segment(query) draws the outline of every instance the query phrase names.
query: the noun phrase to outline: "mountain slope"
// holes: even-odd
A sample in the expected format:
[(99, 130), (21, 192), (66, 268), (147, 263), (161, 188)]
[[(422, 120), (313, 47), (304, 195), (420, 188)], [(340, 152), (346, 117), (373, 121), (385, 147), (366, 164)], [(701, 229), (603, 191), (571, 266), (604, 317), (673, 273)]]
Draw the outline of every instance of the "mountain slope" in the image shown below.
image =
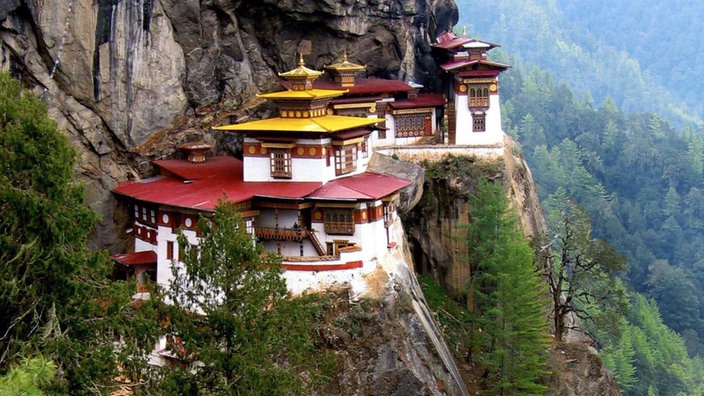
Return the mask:
[[(459, 26), (466, 25), (470, 33), (500, 43), (505, 51), (521, 63), (538, 66), (553, 73), (556, 79), (567, 81), (580, 96), (586, 93), (600, 104), (607, 97), (613, 98), (617, 106), (626, 112), (652, 111), (662, 114), (678, 125), (689, 122), (701, 122), (703, 101), (695, 94), (702, 89), (693, 77), (700, 66), (696, 61), (696, 37), (689, 25), (667, 21), (661, 24), (660, 15), (670, 15), (661, 8), (633, 1), (620, 2), (616, 5), (602, 1), (591, 2), (535, 0), (519, 1), (459, 0), (460, 18)], [(675, 15), (700, 12), (701, 6), (680, 7)], [(690, 38), (685, 44), (678, 44), (681, 37)]]

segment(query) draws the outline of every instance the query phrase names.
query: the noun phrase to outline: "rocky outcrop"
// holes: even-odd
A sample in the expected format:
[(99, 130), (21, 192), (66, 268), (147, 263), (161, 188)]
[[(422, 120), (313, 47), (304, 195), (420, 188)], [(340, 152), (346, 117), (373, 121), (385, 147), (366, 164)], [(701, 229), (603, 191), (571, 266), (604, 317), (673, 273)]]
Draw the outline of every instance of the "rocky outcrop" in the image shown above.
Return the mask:
[[(87, 185), (89, 204), (105, 218), (93, 239), (98, 245), (120, 251), (121, 234), (113, 221), (114, 201), (108, 191), (119, 181), (150, 174), (150, 159), (172, 156), (178, 142), (203, 139), (216, 145), (216, 151), (227, 151), (237, 147), (237, 141), (212, 132), (210, 126), (224, 121), (267, 115), (272, 109), (263, 105), (254, 95), (278, 88), (276, 72), (295, 67), (298, 53), (302, 53), (308, 66), (319, 69), (337, 60), (345, 50), (355, 62), (367, 65), (369, 75), (398, 78), (422, 83), (431, 88), (437, 84), (437, 70), (430, 53), (430, 41), (457, 21), (457, 8), (452, 0), (364, 0), (360, 1), (296, 0), (181, 1), (141, 0), (70, 0), (63, 2), (40, 0), (10, 0), (0, 4), (0, 69), (9, 70), (43, 99), (52, 116), (67, 133), (80, 153), (79, 173)], [(52, 79), (49, 74), (57, 60), (59, 65)]]
[[(425, 175), (420, 202), (409, 212), (401, 215), (411, 247), (416, 272), (430, 276), (446, 289), (457, 296), (461, 295), (470, 281), (472, 275), (467, 264), (468, 253), (462, 239), (464, 230), (463, 225), (469, 222), (469, 199), (476, 189), (478, 181), (483, 177), (506, 186), (511, 204), (517, 211), (522, 228), (528, 238), (545, 233), (546, 228), (532, 176), (517, 147), (507, 138), (503, 155), (492, 159), (477, 157), (469, 148), (465, 156), (445, 156), (439, 161), (424, 161)], [(578, 331), (570, 331), (565, 342), (557, 344), (549, 352), (549, 365), (552, 372), (549, 395), (619, 395), (618, 387), (614, 377), (604, 366), (590, 339)]]
[(438, 162), (431, 163), (425, 175), (424, 192), (419, 204), (409, 213), (404, 216), (404, 222), (413, 250), (416, 271), (430, 275), (452, 293), (459, 294), (464, 290), (470, 278), (469, 268), (466, 264), (467, 253), (461, 240), (464, 225), (470, 221), (468, 202), (479, 180), (483, 177), (506, 185), (513, 207), (517, 209), (522, 227), (527, 236), (539, 235), (545, 232), (545, 225), (540, 208), (538, 196), (529, 168), (511, 141), (507, 139), (504, 155), (493, 159), (480, 158), (472, 154), (471, 148), (467, 150), (466, 156), (447, 156)]
[(555, 347), (551, 352), (549, 363), (554, 375), (554, 381), (550, 385), (550, 390), (545, 396), (572, 396), (587, 395), (616, 396), (620, 394), (615, 377), (605, 368), (597, 350), (585, 343), (579, 342), (571, 342), (569, 343), (562, 343)]
[(406, 187), (400, 191), (399, 208), (400, 213), (404, 214), (410, 212), (418, 203), (422, 199), (424, 180), (424, 168), (416, 164), (398, 160), (386, 155), (375, 152), (368, 165), (367, 170), (383, 174), (386, 174), (412, 181), (412, 184)]

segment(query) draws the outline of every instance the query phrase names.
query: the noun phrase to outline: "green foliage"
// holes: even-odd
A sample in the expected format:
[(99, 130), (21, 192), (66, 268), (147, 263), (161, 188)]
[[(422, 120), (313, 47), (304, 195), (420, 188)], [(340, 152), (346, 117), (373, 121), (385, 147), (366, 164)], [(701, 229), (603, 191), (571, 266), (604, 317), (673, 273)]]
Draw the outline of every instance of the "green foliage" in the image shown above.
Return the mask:
[[(47, 114), (45, 107), (28, 92), (22, 92), (20, 84), (5, 73), (0, 73), (0, 198), (0, 323), (0, 372), (5, 372), (25, 357), (40, 354), (56, 364), (58, 374), (50, 387), (53, 392), (75, 394), (107, 390), (117, 374), (117, 364), (121, 361), (136, 379), (144, 368), (145, 359), (137, 357), (153, 345), (154, 326), (148, 326), (149, 307), (137, 311), (129, 302), (135, 287), (108, 283), (106, 276), (112, 271), (112, 263), (105, 253), (88, 251), (87, 236), (99, 218), (85, 205), (83, 187), (74, 180), (73, 166), (76, 156), (68, 141)], [(125, 341), (124, 349), (117, 355), (114, 349), (114, 341), (123, 337)]]
[[(704, 179), (700, 169), (702, 155), (701, 131), (689, 127), (679, 136), (658, 116), (647, 114), (625, 116), (608, 100), (599, 108), (593, 108), (590, 102), (576, 102), (544, 72), (534, 69), (524, 76), (517, 70), (510, 70), (502, 80), (502, 99), (511, 102), (510, 122), (515, 125), (529, 118), (540, 123), (546, 142), (533, 146), (530, 140), (521, 141), (527, 161), (531, 167), (548, 216), (552, 205), (569, 197), (585, 209), (593, 220), (593, 233), (599, 239), (607, 240), (628, 257), (629, 267), (623, 276), (629, 287), (656, 298), (659, 304), (673, 306), (685, 301), (684, 296), (691, 293), (694, 302), (702, 299), (704, 243), (704, 195), (701, 191)], [(704, 333), (704, 317), (699, 309), (687, 309), (686, 320), (678, 320), (676, 310), (663, 310), (665, 322), (682, 333), (694, 331), (699, 339)], [(652, 272), (658, 268), (657, 262), (664, 262), (681, 272), (677, 277), (661, 276)], [(684, 283), (662, 287), (658, 282), (686, 278)], [(544, 105), (536, 106), (532, 97), (539, 94)]]
[[(663, 316), (649, 322), (652, 335), (645, 335), (642, 321), (637, 321), (631, 312), (627, 319), (617, 310), (606, 309), (608, 305), (581, 302), (573, 305), (589, 316), (596, 314), (601, 324), (588, 322), (584, 324), (602, 348), (605, 363), (616, 373), (624, 394), (701, 394), (701, 362), (682, 353), (674, 345), (683, 345), (692, 353), (700, 353), (704, 328), (701, 304), (704, 278), (704, 197), (700, 187), (704, 184), (701, 171), (701, 131), (689, 127), (679, 136), (659, 117), (648, 114), (623, 115), (608, 98), (600, 108), (594, 108), (589, 100), (580, 102), (573, 99), (544, 72), (534, 69), (524, 75), (516, 68), (502, 74), (502, 99), (510, 104), (509, 125), (520, 125), (525, 119), (538, 121), (546, 140), (521, 140), (526, 160), (531, 166), (551, 230), (558, 230), (565, 213), (565, 202), (572, 201), (585, 209), (591, 221), (592, 235), (573, 246), (588, 246), (598, 239), (607, 240), (628, 257), (629, 266), (626, 272), (615, 271), (623, 280), (626, 287), (654, 298), (662, 308)], [(596, 280), (570, 281), (560, 287), (578, 284), (592, 290), (603, 290), (602, 296), (622, 301), (624, 287), (612, 277), (602, 277)], [(553, 248), (565, 243), (559, 237), (565, 233), (552, 231), (543, 246), (553, 242)], [(585, 229), (588, 222), (576, 223), (576, 231)], [(658, 345), (664, 342), (674, 349), (659, 350)], [(682, 335), (685, 340), (662, 324), (662, 320)], [(614, 250), (606, 249), (604, 257), (614, 256)], [(615, 289), (603, 287), (613, 281)], [(669, 384), (669, 392), (659, 381)], [(596, 245), (589, 252), (602, 250)], [(534, 95), (541, 95), (537, 102)]]
[(547, 306), (546, 287), (533, 263), (534, 254), (518, 227), (516, 215), (508, 209), (508, 200), (503, 186), (493, 184), (483, 180), (478, 185), (476, 194), (469, 200), (471, 223), (467, 227), (467, 245), (471, 250), (470, 261), (476, 265), (469, 292), (475, 306), (477, 331), (473, 333), (481, 353), (482, 363), (487, 370), (486, 386), (490, 394), (505, 395), (519, 394), (542, 395), (546, 389), (538, 380), (546, 374), (547, 326), (545, 321)]
[(431, 278), (421, 275), (419, 279), (423, 292), (423, 294), (429, 306), (434, 313), (443, 330), (443, 335), (450, 349), (457, 358), (461, 360), (466, 360), (470, 358), (472, 349), (471, 342), (473, 331), (472, 316), (464, 304), (459, 303), (447, 294), (445, 290)]
[[(627, 304), (626, 290), (619, 279), (615, 275), (626, 268), (625, 256), (619, 255), (611, 245), (602, 240), (592, 238), (590, 219), (585, 211), (568, 200), (561, 203), (550, 199), (547, 206), (552, 209), (548, 216), (549, 234), (554, 236), (549, 245), (552, 250), (542, 249), (542, 252), (550, 254), (552, 265), (549, 271), (550, 294), (553, 300), (555, 335), (559, 341), (564, 336), (567, 314), (574, 313), (585, 321), (584, 325), (586, 330), (595, 336), (599, 333), (617, 334), (620, 329), (619, 320), (624, 315)], [(562, 191), (558, 190), (558, 194), (562, 196)]]
[[(604, 0), (586, 2), (574, 0), (550, 1), (528, 0), (506, 0), (499, 2), (488, 0), (457, 0), (461, 24), (468, 26), (471, 33), (500, 44), (511, 51), (514, 60), (507, 62), (518, 68), (534, 65), (553, 72), (557, 81), (566, 81), (581, 95), (586, 94), (600, 104), (611, 97), (617, 106), (628, 112), (641, 111), (657, 111), (678, 123), (700, 122), (704, 113), (704, 102), (699, 94), (702, 88), (698, 78), (704, 68), (698, 60), (702, 46), (698, 40), (700, 27), (681, 23), (694, 15), (701, 15), (704, 9), (698, 2), (683, 3), (674, 8), (656, 0), (633, 0), (621, 1), (617, 4)], [(538, 107), (551, 102), (543, 96), (534, 96), (534, 103), (528, 106)], [(654, 42), (667, 43), (668, 57), (654, 49)], [(543, 85), (539, 84), (530, 93), (539, 93)], [(536, 117), (537, 112), (529, 111)]]
[(624, 395), (634, 395), (655, 394), (659, 395), (702, 394), (704, 380), (702, 360), (690, 358), (682, 339), (664, 324), (656, 304), (639, 294), (634, 294), (631, 306), (628, 313), (628, 321), (624, 326), (621, 338), (613, 344), (608, 345), (603, 352), (604, 362), (617, 376)]
[(0, 394), (8, 396), (37, 396), (45, 394), (42, 389), (51, 383), (55, 376), (56, 367), (53, 363), (42, 356), (26, 359), (19, 365), (12, 366), (7, 374), (0, 378)]
[[(174, 277), (164, 295), (171, 304), (162, 307), (168, 321), (167, 333), (170, 340), (169, 349), (188, 365), (175, 370), (166, 370), (161, 388), (169, 394), (305, 394), (307, 388), (319, 385), (323, 378), (320, 366), (329, 361), (322, 356), (315, 356), (315, 346), (312, 334), (313, 322), (320, 308), (312, 296), (290, 299), (281, 273), (280, 256), (265, 254), (256, 246), (231, 202), (221, 202), (212, 219), (202, 218), (199, 224), (200, 239), (198, 245), (191, 245), (185, 235), (179, 236), (179, 247), (184, 250), (183, 264), (173, 263), (172, 268)], [(307, 368), (307, 380), (297, 374)]]

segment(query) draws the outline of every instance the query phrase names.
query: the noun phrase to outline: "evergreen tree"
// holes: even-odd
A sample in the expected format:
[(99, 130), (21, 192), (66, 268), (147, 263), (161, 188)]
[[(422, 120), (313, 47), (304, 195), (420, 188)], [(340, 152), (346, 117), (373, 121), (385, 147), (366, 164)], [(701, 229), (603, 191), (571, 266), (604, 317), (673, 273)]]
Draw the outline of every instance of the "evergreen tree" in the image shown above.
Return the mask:
[(0, 394), (7, 396), (37, 396), (45, 394), (42, 389), (51, 383), (55, 376), (56, 366), (42, 356), (38, 356), (30, 359), (26, 359), (19, 365), (14, 365), (4, 377), (0, 377)]
[(542, 395), (547, 388), (538, 381), (546, 372), (546, 351), (548, 346), (546, 317), (547, 301), (545, 297), (546, 288), (533, 264), (533, 253), (519, 228), (515, 214), (509, 210), (504, 187), (483, 180), (478, 186), (476, 194), (470, 199), (470, 212), (471, 220), (467, 232), (471, 258), (478, 265), (469, 293), (476, 295), (476, 320), (481, 330), (475, 333), (483, 352), (482, 362), (488, 371), (486, 385), (492, 395)]
[[(183, 251), (183, 263), (173, 262), (172, 267), (174, 277), (164, 295), (169, 304), (162, 307), (168, 321), (167, 330), (170, 350), (188, 365), (175, 370), (168, 369), (160, 386), (168, 393), (183, 394), (302, 394), (307, 386), (315, 385), (319, 378), (319, 365), (329, 363), (325, 355), (314, 356), (312, 333), (313, 312), (316, 308), (310, 297), (289, 299), (285, 281), (281, 276), (280, 256), (262, 253), (261, 247), (255, 244), (231, 202), (220, 202), (212, 219), (201, 218), (199, 222), (199, 242), (193, 246), (183, 234), (179, 238), (179, 246)], [(305, 362), (308, 370), (308, 383), (297, 373)]]
[[(83, 392), (101, 392), (109, 388), (118, 372), (118, 361), (129, 372), (129, 376), (138, 379), (145, 366), (144, 351), (152, 348), (156, 327), (150, 324), (148, 303), (141, 309), (135, 309), (130, 303), (135, 285), (111, 284), (107, 279), (113, 265), (106, 253), (90, 251), (87, 247), (87, 236), (99, 218), (85, 205), (83, 187), (74, 180), (73, 167), (76, 155), (65, 136), (48, 117), (46, 108), (28, 92), (23, 92), (19, 83), (6, 73), (0, 73), (0, 211), (0, 337), (0, 374), (25, 358), (39, 353), (56, 364), (57, 374), (51, 385), (53, 392), (78, 395)], [(119, 353), (115, 349), (115, 340), (122, 340), (124, 344)]]
[[(569, 200), (560, 206), (553, 201), (549, 201), (554, 208), (548, 216), (549, 223), (548, 227), (550, 235), (555, 235), (550, 243), (541, 251), (547, 253), (552, 263), (548, 275), (550, 290), (553, 302), (555, 335), (559, 342), (564, 337), (567, 316), (572, 313), (587, 321), (584, 325), (594, 337), (597, 332), (618, 333), (620, 329), (619, 320), (624, 314), (627, 306), (627, 298), (625, 288), (615, 274), (625, 269), (626, 262), (624, 257), (618, 254), (613, 247), (602, 240), (592, 238), (590, 220), (585, 211)], [(554, 255), (547, 249), (548, 245)]]

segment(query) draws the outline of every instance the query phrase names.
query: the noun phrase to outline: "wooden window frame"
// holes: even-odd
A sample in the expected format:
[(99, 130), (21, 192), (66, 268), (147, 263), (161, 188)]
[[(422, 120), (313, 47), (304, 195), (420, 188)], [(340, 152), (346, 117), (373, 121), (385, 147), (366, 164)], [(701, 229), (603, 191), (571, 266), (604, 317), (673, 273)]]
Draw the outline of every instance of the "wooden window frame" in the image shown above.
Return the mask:
[(366, 136), (361, 144), (361, 149), (360, 147), (359, 152), (361, 152), (361, 158), (368, 158), (370, 149), (369, 144), (369, 136)]
[(270, 148), (270, 170), (272, 178), (281, 178), (292, 179), (292, 164), (291, 151), (290, 149), (276, 148)]
[(413, 113), (411, 114), (402, 114), (396, 115), (396, 120), (395, 137), (399, 138), (416, 137), (421, 137), (425, 135), (425, 118), (428, 113)]
[(173, 260), (174, 256), (174, 241), (167, 241), (166, 252), (166, 256), (167, 260)]
[(335, 174), (339, 176), (340, 175), (347, 174), (353, 172), (357, 169), (357, 158), (358, 152), (356, 144), (348, 144), (350, 145), (339, 146), (335, 147), (334, 153), (335, 165)]
[(489, 86), (485, 84), (470, 84), (468, 91), (468, 108), (488, 108), (490, 105), (490, 95)]
[(324, 209), (324, 229), (327, 235), (354, 235), (355, 230), (354, 209)]
[(472, 116), (472, 122), (473, 132), (485, 132), (486, 130), (486, 114), (484, 113), (473, 113)]

